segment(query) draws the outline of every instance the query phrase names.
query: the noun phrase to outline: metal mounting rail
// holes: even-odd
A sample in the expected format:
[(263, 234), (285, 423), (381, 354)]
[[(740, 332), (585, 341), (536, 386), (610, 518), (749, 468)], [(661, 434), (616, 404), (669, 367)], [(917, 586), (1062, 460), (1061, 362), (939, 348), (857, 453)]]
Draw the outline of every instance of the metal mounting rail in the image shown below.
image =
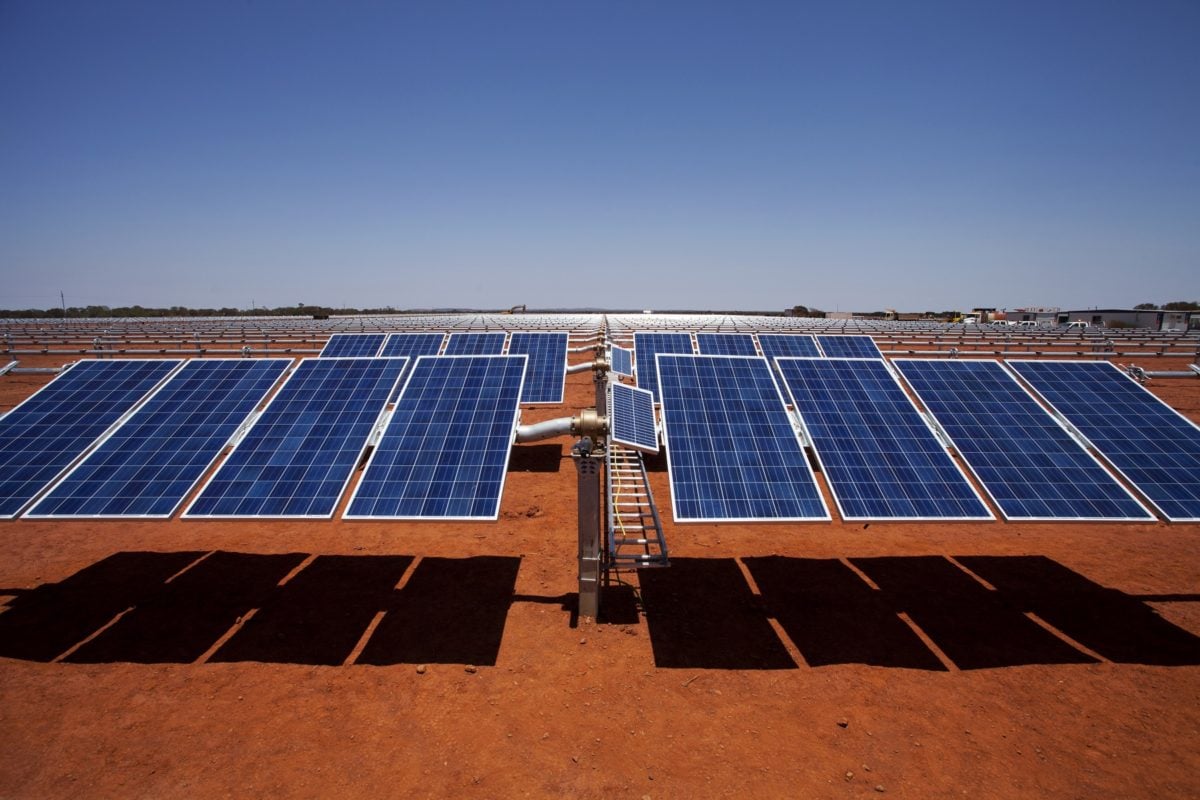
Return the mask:
[(608, 548), (609, 566), (613, 568), (669, 566), (668, 552), (661, 523), (640, 452), (613, 444), (608, 448), (606, 460), (606, 483), (608, 518)]

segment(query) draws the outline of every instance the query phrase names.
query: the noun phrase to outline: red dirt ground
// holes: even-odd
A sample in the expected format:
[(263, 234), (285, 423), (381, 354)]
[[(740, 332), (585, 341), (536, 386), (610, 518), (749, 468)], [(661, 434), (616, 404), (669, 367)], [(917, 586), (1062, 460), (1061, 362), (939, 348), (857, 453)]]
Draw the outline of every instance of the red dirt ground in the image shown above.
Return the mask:
[[(1197, 797), (1200, 788), (1200, 524), (906, 524), (672, 525), (666, 471), (651, 472), (675, 565), (613, 588), (605, 597), (607, 621), (571, 623), (575, 575), (575, 472), (564, 440), (520, 449), (510, 470), (500, 521), (492, 525), (323, 521), (16, 521), (0, 523), (0, 652), (0, 797), (730, 797)], [(1153, 380), (1152, 390), (1193, 419), (1200, 419), (1200, 379)], [(591, 404), (590, 377), (570, 376), (565, 407), (525, 409), (525, 422), (561, 416)], [(48, 378), (0, 377), (0, 408), (11, 408)], [(122, 611), (115, 625), (77, 646)]]

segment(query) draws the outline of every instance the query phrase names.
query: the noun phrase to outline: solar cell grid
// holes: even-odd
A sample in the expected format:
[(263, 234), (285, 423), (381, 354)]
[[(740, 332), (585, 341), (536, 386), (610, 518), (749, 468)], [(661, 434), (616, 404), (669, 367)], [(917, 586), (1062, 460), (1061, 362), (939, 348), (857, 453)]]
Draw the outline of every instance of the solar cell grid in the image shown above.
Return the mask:
[(409, 357), (413, 359), (422, 355), (437, 355), (441, 348), (445, 335), (441, 333), (393, 333), (388, 336), (378, 354), (382, 357)]
[(996, 360), (937, 360), (899, 359), (892, 361), (945, 432), (1006, 518), (1032, 520), (1074, 519), (1079, 520), (1154, 520), (1153, 516), (1049, 415)]
[(120, 516), (169, 517), (290, 363), (291, 359), (192, 359), (172, 377), (28, 512), (29, 517), (115, 517)]
[(377, 355), (385, 339), (385, 334), (381, 333), (373, 334), (352, 334), (334, 333), (329, 339), (319, 355), (323, 358), (338, 357), (371, 357)]
[(631, 350), (615, 345), (611, 345), (610, 350), (611, 365), (613, 372), (623, 376), (629, 377), (633, 377), (633, 354)]
[(451, 333), (445, 348), (444, 355), (498, 355), (503, 352), (507, 334), (503, 332), (478, 332), (474, 333)]
[(815, 339), (811, 335), (789, 334), (758, 334), (758, 340), (763, 354), (772, 365), (776, 357), (821, 357), (821, 352), (817, 347)]
[(521, 403), (559, 404), (563, 402), (565, 385), (568, 336), (567, 332), (516, 332), (511, 335), (508, 354), (523, 354), (528, 356)]
[(330, 517), (408, 361), (404, 358), (319, 358), (303, 360), (184, 513), (184, 517)]
[(344, 516), (349, 519), (475, 519), (492, 520), (497, 519), (514, 429), (518, 415), (527, 357), (523, 355), (496, 356), (422, 357), (417, 360), (384, 433), (373, 452)]
[(634, 333), (634, 347), (636, 359), (635, 373), (638, 386), (652, 392), (657, 403), (660, 399), (658, 388), (655, 356), (660, 353), (670, 353), (689, 354), (693, 353), (692, 341), (690, 333), (664, 332), (639, 332)]
[(824, 356), (832, 358), (882, 358), (882, 354), (871, 337), (862, 335), (817, 335), (817, 340)]
[(1007, 364), (1076, 429), (1167, 518), (1173, 521), (1200, 521), (1200, 428), (1108, 362), (1008, 360)]
[(85, 360), (76, 363), (0, 419), (0, 517), (13, 517), (92, 445), (103, 434), (181, 364), (181, 360), (140, 360)]
[(712, 355), (727, 355), (758, 356), (752, 334), (722, 333), (706, 333), (702, 332), (696, 334), (698, 349), (701, 354)]
[(844, 519), (853, 520), (903, 519), (993, 519), (992, 515), (880, 359), (821, 359), (779, 358), (779, 368)]
[(653, 396), (649, 391), (616, 383), (610, 384), (609, 413), (612, 440), (618, 444), (646, 452), (657, 453), (659, 448), (655, 422)]
[(764, 358), (756, 357), (658, 354), (657, 363), (662, 395), (663, 424), (675, 521), (771, 521), (828, 520), (829, 514), (806, 456), (794, 430)]

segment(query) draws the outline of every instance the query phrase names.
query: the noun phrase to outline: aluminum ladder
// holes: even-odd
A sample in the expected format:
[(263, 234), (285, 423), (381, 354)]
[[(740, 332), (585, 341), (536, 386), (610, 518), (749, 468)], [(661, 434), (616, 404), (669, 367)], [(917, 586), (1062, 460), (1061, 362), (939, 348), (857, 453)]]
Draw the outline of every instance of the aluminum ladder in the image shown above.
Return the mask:
[(608, 520), (608, 558), (610, 568), (669, 566), (669, 560), (661, 522), (640, 452), (614, 444), (608, 448), (606, 459), (606, 481)]

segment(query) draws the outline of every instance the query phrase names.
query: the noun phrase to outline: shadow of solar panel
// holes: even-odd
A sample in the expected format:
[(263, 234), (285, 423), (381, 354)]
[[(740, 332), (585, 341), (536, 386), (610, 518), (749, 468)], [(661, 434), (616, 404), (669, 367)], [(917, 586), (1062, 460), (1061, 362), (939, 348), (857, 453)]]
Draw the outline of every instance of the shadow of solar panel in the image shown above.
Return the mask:
[(408, 361), (404, 358), (320, 358), (303, 360), (185, 512), (184, 517), (303, 517), (330, 518), (334, 510)]
[(105, 433), (183, 362), (177, 359), (165, 360), (86, 360), (77, 362), (0, 419), (0, 517), (14, 517)]
[(497, 519), (517, 415), (527, 357), (523, 355), (502, 356), (447, 356), (418, 358), (383, 435), (371, 455), (362, 478), (351, 497), (345, 517), (349, 519)]
[(880, 359), (819, 359), (781, 358), (776, 361), (844, 520), (904, 519), (993, 519), (992, 515)]
[(1135, 485), (1164, 516), (1173, 521), (1200, 521), (1200, 428), (1151, 393), (1109, 362), (1033, 361), (1009, 360), (1007, 364), (1076, 429), (1128, 480)]
[(176, 373), (27, 513), (28, 517), (169, 517), (290, 364), (291, 359), (192, 359)]
[(659, 354), (657, 361), (662, 399), (663, 421), (674, 516), (675, 521), (828, 520), (829, 514), (805, 454), (793, 428), (764, 358), (756, 357)]
[(529, 357), (520, 402), (532, 404), (562, 404), (565, 386), (568, 337), (567, 332), (516, 332), (511, 335), (508, 351), (510, 355), (523, 354)]
[(900, 359), (892, 361), (936, 420), (1007, 519), (1150, 520), (1155, 519), (1091, 454), (1081, 447), (1053, 417), (1042, 408), (998, 362), (989, 360), (918, 360)]

